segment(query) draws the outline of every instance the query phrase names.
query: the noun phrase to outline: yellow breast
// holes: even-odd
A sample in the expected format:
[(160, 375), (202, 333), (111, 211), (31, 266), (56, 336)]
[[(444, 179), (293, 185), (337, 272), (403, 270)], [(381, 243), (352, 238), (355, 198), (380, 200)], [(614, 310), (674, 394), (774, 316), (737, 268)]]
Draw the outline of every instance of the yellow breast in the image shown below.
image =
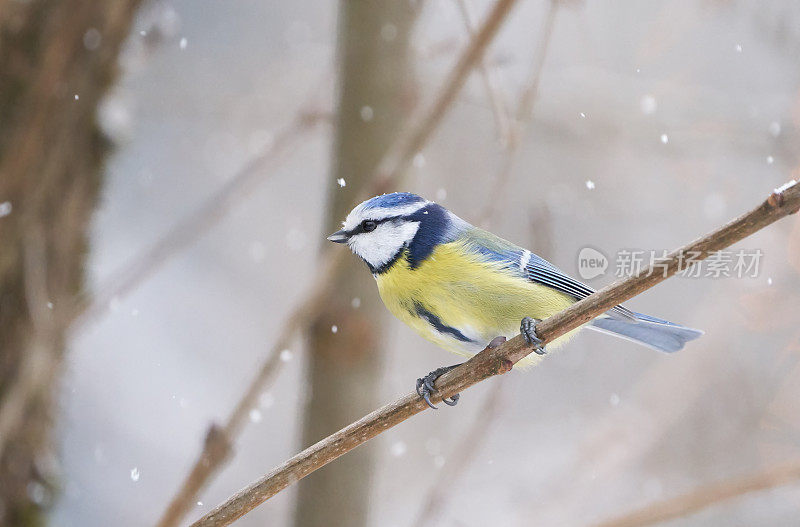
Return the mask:
[[(462, 241), (438, 245), (431, 255), (415, 269), (411, 269), (406, 258), (402, 257), (387, 271), (376, 276), (380, 296), (389, 310), (423, 337), (452, 352), (469, 356), (479, 351), (496, 336), (512, 337), (518, 334), (521, 319), (528, 316), (538, 319), (544, 319), (574, 303), (574, 299), (551, 288), (532, 282), (501, 263), (490, 261), (466, 249)], [(540, 356), (533, 354), (521, 362), (522, 367), (537, 362)], [(433, 314), (439, 329), (430, 320), (419, 316), (420, 311)], [(548, 345), (549, 351), (568, 338), (569, 334)], [(458, 331), (441, 331), (442, 325)], [(470, 340), (455, 337), (459, 333)]]

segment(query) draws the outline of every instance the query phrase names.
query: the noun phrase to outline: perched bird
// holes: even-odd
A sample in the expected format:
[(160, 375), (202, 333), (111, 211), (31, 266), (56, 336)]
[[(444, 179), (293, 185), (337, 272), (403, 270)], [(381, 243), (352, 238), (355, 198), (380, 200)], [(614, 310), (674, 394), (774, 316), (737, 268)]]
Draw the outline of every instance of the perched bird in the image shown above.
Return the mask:
[[(440, 205), (410, 193), (393, 193), (374, 197), (356, 206), (347, 216), (342, 229), (327, 238), (332, 242), (347, 243), (351, 250), (365, 262), (376, 279), (380, 296), (389, 311), (425, 338), (445, 349), (464, 356), (473, 356), (497, 336), (513, 337), (519, 332), (536, 350), (516, 364), (523, 367), (538, 363), (545, 353), (536, 334), (536, 322), (552, 315), (594, 292), (592, 288), (570, 277), (553, 265), (530, 251), (473, 226)], [(673, 352), (681, 349), (685, 343), (700, 336), (703, 332), (632, 311), (619, 305), (584, 326), (627, 339), (662, 352)], [(437, 377), (456, 366), (437, 369), (417, 381), (417, 391), (431, 407), (430, 398)], [(555, 349), (575, 334), (575, 330), (549, 343), (548, 350)], [(452, 406), (458, 400), (444, 400)]]

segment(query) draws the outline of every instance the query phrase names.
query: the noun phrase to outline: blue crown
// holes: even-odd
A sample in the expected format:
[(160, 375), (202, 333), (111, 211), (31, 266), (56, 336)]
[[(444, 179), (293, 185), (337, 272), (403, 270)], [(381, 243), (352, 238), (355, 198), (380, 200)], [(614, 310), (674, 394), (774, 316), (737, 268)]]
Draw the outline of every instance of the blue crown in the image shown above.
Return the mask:
[(426, 200), (423, 198), (414, 194), (405, 192), (397, 192), (374, 197), (365, 202), (363, 206), (365, 210), (369, 209), (384, 208), (390, 208), (407, 205), (415, 203), (425, 202)]

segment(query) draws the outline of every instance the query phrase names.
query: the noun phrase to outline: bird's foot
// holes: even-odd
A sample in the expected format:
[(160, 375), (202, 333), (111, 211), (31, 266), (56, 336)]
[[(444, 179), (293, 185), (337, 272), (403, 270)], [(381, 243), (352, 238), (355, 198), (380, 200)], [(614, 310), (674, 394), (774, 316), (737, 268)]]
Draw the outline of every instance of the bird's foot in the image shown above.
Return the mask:
[[(434, 385), (435, 381), (442, 375), (452, 370), (461, 364), (451, 366), (438, 368), (421, 378), (417, 379), (416, 384), (416, 390), (419, 396), (423, 398), (429, 407), (433, 409), (437, 409), (437, 407), (431, 403), (430, 396), (437, 391)], [(450, 406), (455, 406), (460, 398), (460, 394), (454, 394), (450, 399), (444, 398), (441, 401)]]
[(536, 324), (541, 321), (527, 316), (522, 319), (520, 327), (520, 332), (528, 344), (534, 348), (534, 352), (539, 355), (545, 355), (546, 353), (545, 347), (541, 345), (541, 340), (536, 333)]

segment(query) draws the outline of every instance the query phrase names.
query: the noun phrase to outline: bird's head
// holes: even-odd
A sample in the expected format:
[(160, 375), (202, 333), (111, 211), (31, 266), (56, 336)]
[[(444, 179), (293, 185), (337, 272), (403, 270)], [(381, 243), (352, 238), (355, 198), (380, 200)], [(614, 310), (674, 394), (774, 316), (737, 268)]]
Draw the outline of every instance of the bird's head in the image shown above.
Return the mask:
[(409, 193), (393, 193), (374, 197), (356, 206), (348, 215), (341, 230), (329, 236), (328, 240), (338, 243), (347, 243), (352, 252), (364, 260), (375, 275), (388, 269), (408, 249), (411, 261), (424, 259), (451, 231), (455, 221), (460, 221), (444, 208), (419, 196)]

